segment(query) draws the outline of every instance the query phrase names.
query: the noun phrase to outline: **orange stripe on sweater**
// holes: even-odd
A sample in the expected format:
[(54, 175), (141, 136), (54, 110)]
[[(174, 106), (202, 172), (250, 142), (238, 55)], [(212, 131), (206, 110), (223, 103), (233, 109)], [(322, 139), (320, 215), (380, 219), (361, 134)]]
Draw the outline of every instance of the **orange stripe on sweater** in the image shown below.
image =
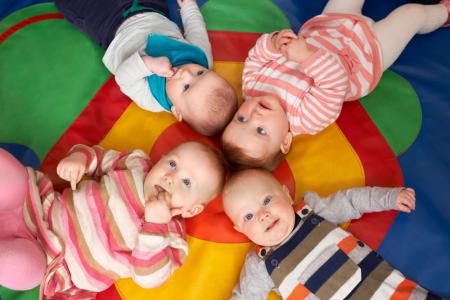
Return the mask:
[(349, 254), (357, 245), (357, 239), (352, 236), (347, 236), (347, 237), (340, 241), (338, 245), (339, 248), (347, 254)]
[(287, 300), (297, 300), (306, 298), (310, 293), (310, 292), (307, 288), (302, 285), (298, 284), (288, 297)]
[(417, 284), (407, 279), (405, 279), (398, 285), (396, 289), (392, 295), (390, 299), (393, 300), (408, 300), (413, 291), (417, 285)]

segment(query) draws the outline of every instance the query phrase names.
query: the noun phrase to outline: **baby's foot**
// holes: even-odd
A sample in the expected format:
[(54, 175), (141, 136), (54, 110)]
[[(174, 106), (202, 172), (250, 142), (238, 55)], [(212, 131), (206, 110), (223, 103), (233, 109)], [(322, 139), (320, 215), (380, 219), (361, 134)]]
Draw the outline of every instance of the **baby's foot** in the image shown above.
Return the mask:
[(450, 0), (441, 0), (440, 3), (444, 5), (447, 9), (449, 15), (447, 20), (442, 27), (449, 27), (450, 25)]

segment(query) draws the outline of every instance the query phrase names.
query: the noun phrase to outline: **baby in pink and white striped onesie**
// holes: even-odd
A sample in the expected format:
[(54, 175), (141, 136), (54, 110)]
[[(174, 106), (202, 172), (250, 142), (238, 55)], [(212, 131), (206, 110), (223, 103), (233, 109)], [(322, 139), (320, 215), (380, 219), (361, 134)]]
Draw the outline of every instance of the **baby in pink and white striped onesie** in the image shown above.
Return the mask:
[(228, 159), (233, 163), (246, 166), (274, 169), (285, 154), (289, 151), (293, 136), (304, 134), (314, 135), (322, 131), (337, 119), (345, 101), (357, 100), (371, 92), (378, 83), (384, 70), (392, 65), (415, 34), (426, 34), (449, 24), (450, 0), (443, 0), (436, 4), (426, 5), (409, 3), (398, 7), (385, 18), (376, 22), (362, 15), (361, 10), (365, 1), (329, 0), (322, 14), (311, 19), (304, 24), (297, 35), (289, 29), (262, 35), (250, 51), (245, 63), (243, 74), (243, 92), (245, 100), (222, 135), (223, 149)]

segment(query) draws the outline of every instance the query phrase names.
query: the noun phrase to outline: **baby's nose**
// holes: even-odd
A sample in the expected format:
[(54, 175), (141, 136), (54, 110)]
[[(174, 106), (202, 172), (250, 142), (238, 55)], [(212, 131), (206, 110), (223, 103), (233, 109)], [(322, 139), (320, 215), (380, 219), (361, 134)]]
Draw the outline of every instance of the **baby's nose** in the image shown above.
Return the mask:
[(163, 178), (165, 182), (169, 184), (171, 186), (173, 183), (172, 177), (168, 175), (165, 175)]
[(269, 212), (264, 210), (265, 211), (262, 211), (259, 215), (259, 219), (261, 222), (268, 218), (270, 216)]

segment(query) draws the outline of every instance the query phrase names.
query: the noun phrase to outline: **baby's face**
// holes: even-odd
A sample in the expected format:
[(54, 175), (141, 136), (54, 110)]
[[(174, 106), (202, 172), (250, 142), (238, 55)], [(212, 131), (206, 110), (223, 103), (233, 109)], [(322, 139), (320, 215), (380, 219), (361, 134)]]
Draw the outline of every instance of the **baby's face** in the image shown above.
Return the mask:
[(201, 111), (204, 106), (203, 104), (207, 97), (208, 92), (220, 87), (224, 85), (224, 79), (214, 72), (200, 65), (194, 64), (186, 64), (178, 67), (174, 75), (166, 79), (166, 93), (181, 114), (184, 119), (189, 119), (190, 115), (195, 114), (201, 116)]
[(212, 197), (215, 191), (213, 189), (217, 187), (219, 180), (219, 172), (215, 170), (209, 160), (204, 158), (204, 154), (196, 143), (184, 143), (179, 146), (164, 156), (157, 162), (146, 176), (144, 184), (144, 194), (146, 202), (151, 195), (156, 195), (159, 193), (167, 193), (168, 205), (171, 209), (172, 216), (181, 215), (197, 204), (204, 203)]
[(256, 159), (264, 158), (276, 155), (281, 150), (281, 146), (289, 133), (289, 125), (287, 115), (277, 99), (271, 96), (263, 96), (259, 97), (249, 97), (239, 108), (232, 120), (225, 129), (223, 133), (223, 140), (229, 143), (237, 145), (249, 156)]
[(292, 231), (295, 223), (295, 214), (292, 206), (292, 202), (286, 187), (282, 187), (272, 175), (258, 170), (246, 170), (245, 176), (239, 177), (238, 182), (235, 182), (231, 188), (226, 188), (223, 194), (224, 209), (229, 217), (235, 225), (235, 229), (244, 234), (256, 244), (263, 246), (272, 246), (277, 245), (283, 241)]

